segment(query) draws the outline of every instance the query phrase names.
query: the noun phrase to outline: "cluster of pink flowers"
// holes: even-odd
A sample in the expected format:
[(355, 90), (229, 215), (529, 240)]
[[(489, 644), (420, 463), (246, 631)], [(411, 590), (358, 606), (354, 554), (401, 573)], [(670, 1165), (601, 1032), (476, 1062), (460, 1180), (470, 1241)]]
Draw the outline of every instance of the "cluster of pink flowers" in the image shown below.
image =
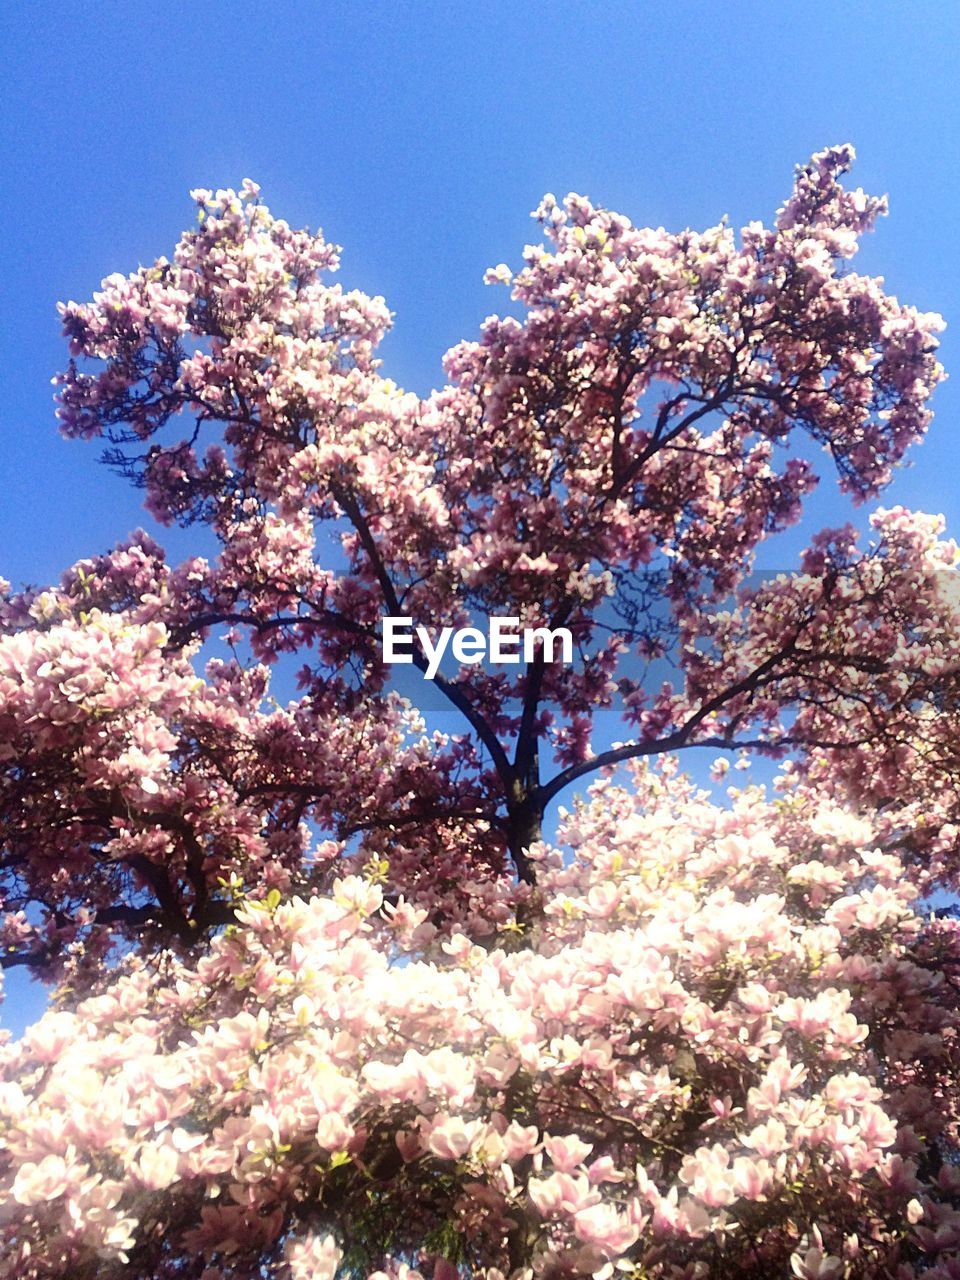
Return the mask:
[[(845, 146), (822, 152), (798, 172), (794, 191), (770, 230), (754, 222), (738, 238), (726, 224), (701, 233), (643, 229), (579, 196), (544, 200), (536, 213), (548, 243), (528, 247), (519, 273), (497, 267), (487, 278), (509, 284), (526, 317), (488, 318), (479, 341), (461, 343), (446, 355), (449, 386), (420, 399), (381, 377), (373, 352), (390, 318), (381, 299), (345, 292), (325, 279), (338, 257), (322, 236), (295, 231), (269, 213), (251, 183), (241, 193), (196, 191), (202, 223), (165, 259), (128, 277), (111, 276), (92, 302), (62, 308), (74, 360), (60, 380), (60, 418), (66, 435), (107, 437), (146, 485), (149, 507), (159, 518), (209, 522), (225, 552), (201, 590), (207, 619), (237, 613), (260, 622), (255, 641), (265, 658), (316, 643), (325, 661), (377, 663), (371, 637), (381, 613), (398, 611), (425, 626), (464, 625), (476, 614), (517, 616), (528, 626), (562, 616), (575, 629), (586, 659), (544, 675), (538, 731), (565, 765), (587, 760), (593, 713), (610, 702), (613, 672), (635, 638), (598, 629), (596, 614), (625, 576), (655, 561), (669, 565), (669, 603), (681, 621), (699, 613), (702, 600), (737, 586), (760, 539), (795, 521), (816, 478), (808, 463), (781, 450), (791, 431), (804, 430), (830, 453), (846, 487), (858, 500), (876, 493), (929, 422), (928, 398), (943, 375), (934, 355), (941, 319), (904, 306), (846, 264), (885, 203), (840, 185), (853, 151)], [(475, 705), (516, 732), (525, 679), (476, 669), (463, 675)], [(638, 689), (628, 707), (651, 739), (683, 722), (680, 706)], [(349, 571), (326, 571), (322, 534), (327, 521), (342, 544)], [(178, 440), (185, 416), (198, 428)]]
[[(146, 928), (189, 941), (231, 918), (235, 893), (328, 885), (337, 857), (348, 852), (342, 839), (315, 842), (309, 825), (370, 834), (354, 857), (358, 866), (382, 854), (378, 817), (439, 796), (477, 808), (469, 745), (426, 732), (422, 719), (395, 695), (369, 698), (348, 716), (338, 689), (281, 707), (269, 699), (270, 668), (211, 658), (201, 678), (192, 664), (200, 640), (176, 643), (175, 632), (188, 616), (191, 592), (209, 576), (202, 561), (170, 572), (145, 536), (107, 556), (73, 567), (60, 590), (10, 596), (2, 603), (7, 629), (0, 637), (0, 760), (7, 771), (0, 789), (0, 827), (9, 882), (0, 907), (0, 937), (17, 958), (55, 977), (97, 967), (115, 939), (139, 940)], [(489, 930), (512, 911), (518, 894), (504, 876), (503, 854), (495, 849), (478, 859), (473, 892), (458, 873), (456, 830), (442, 827), (395, 854), (392, 875), (430, 900), (435, 913), (443, 910)]]
[(638, 768), (629, 790), (604, 781), (564, 819), (561, 849), (536, 849), (544, 911), (525, 947), (511, 946), (509, 929), (482, 946), (462, 931), (414, 947), (396, 941), (397, 915), (370, 877), (343, 876), (325, 896), (245, 900), (231, 925), (196, 963), (136, 960), (69, 1011), (51, 1011), (0, 1055), (2, 1275), (44, 1277), (75, 1270), (117, 1275), (146, 1248), (156, 1251), (155, 1268), (196, 1255), (208, 1280), (288, 1266), (293, 1277), (333, 1276), (342, 1254), (383, 1268), (416, 1254), (437, 1273), (445, 1239), (476, 1274), (508, 1274), (520, 1261), (536, 1275), (614, 1275), (619, 1261), (651, 1275), (844, 1275), (953, 1277), (960, 1262), (960, 1213), (952, 1206), (960, 1178), (932, 1155), (955, 1136), (958, 1009), (935, 962), (960, 960), (960, 938), (952, 927), (926, 928), (896, 859), (873, 849), (871, 823), (834, 807), (787, 776), (775, 801), (750, 786), (719, 808), (679, 777)]

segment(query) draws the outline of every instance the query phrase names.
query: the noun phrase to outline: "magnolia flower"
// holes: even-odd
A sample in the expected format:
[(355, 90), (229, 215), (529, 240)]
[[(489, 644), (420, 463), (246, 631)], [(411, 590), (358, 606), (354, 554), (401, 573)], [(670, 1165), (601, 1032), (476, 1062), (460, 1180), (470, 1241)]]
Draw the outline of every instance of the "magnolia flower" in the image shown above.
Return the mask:
[(813, 1243), (802, 1252), (803, 1246), (792, 1254), (790, 1260), (792, 1273), (800, 1280), (827, 1280), (840, 1274), (843, 1266), (842, 1260), (823, 1251), (823, 1240), (818, 1227), (814, 1226), (811, 1233)]
[(342, 1252), (331, 1235), (321, 1236), (309, 1234), (301, 1238), (293, 1238), (288, 1240), (284, 1248), (284, 1257), (289, 1267), (291, 1280), (334, 1280), (342, 1259)]
[(30, 1206), (55, 1199), (64, 1194), (70, 1184), (71, 1178), (71, 1171), (65, 1159), (60, 1155), (50, 1154), (45, 1156), (38, 1162), (25, 1162), (17, 1169), (12, 1188), (13, 1199), (20, 1205)]
[(582, 1163), (593, 1149), (592, 1144), (585, 1143), (575, 1135), (564, 1137), (553, 1137), (545, 1134), (543, 1141), (543, 1147), (556, 1169), (566, 1173), (572, 1173), (576, 1166)]
[(639, 1235), (639, 1228), (619, 1214), (612, 1205), (598, 1204), (578, 1211), (573, 1217), (573, 1230), (578, 1239), (596, 1246), (607, 1257), (616, 1256), (634, 1244)]
[(145, 1186), (154, 1190), (160, 1190), (170, 1185), (176, 1180), (179, 1162), (178, 1152), (168, 1145), (144, 1144), (133, 1168), (134, 1175)]

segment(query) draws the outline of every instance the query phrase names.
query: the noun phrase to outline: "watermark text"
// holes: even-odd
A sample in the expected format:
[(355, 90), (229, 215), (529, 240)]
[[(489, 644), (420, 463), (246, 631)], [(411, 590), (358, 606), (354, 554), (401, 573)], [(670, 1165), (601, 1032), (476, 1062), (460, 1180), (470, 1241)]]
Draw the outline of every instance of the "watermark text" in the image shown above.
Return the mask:
[(487, 634), (475, 627), (454, 628), (450, 626), (442, 627), (434, 640), (426, 627), (414, 624), (409, 617), (387, 616), (382, 619), (383, 629), (382, 653), (386, 664), (413, 665), (418, 646), (425, 662), (424, 675), (427, 680), (435, 680), (448, 649), (459, 664), (474, 665), (488, 660), (496, 664), (532, 663), (540, 656), (545, 663), (571, 663), (573, 658), (573, 639), (570, 630), (564, 627), (550, 628), (545, 626), (521, 628), (519, 617), (490, 617)]

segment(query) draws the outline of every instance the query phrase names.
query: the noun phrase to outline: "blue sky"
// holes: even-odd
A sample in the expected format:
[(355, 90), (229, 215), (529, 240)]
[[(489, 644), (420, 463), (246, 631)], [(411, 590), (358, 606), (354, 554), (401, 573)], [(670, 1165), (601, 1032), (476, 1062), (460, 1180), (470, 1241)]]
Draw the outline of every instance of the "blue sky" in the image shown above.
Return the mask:
[[(793, 165), (824, 145), (851, 140), (860, 153), (854, 183), (891, 196), (891, 215), (871, 239), (857, 266), (882, 274), (901, 299), (943, 314), (960, 331), (957, 54), (960, 50), (960, 6), (945, 0), (920, 8), (888, 0), (773, 5), (756, 0), (646, 3), (492, 0), (484, 4), (395, 3), (102, 3), (80, 7), (42, 1), (7, 7), (0, 31), (7, 61), (0, 126), (5, 214), (0, 250), (3, 392), (0, 408), (0, 573), (16, 582), (48, 582), (73, 560), (109, 545), (146, 520), (135, 491), (96, 464), (98, 446), (67, 443), (56, 434), (50, 379), (66, 358), (54, 305), (60, 299), (88, 297), (103, 276), (167, 254), (194, 212), (187, 190), (258, 180), (272, 209), (294, 224), (319, 225), (344, 248), (344, 281), (386, 297), (397, 318), (384, 349), (385, 373), (421, 393), (440, 380), (440, 356), (507, 299), (480, 283), (486, 265), (516, 262), (535, 230), (527, 215), (545, 191), (578, 190), (642, 223), (674, 228), (771, 217), (789, 190)], [(932, 433), (884, 499), (946, 514), (951, 531), (960, 534), (956, 432), (960, 419), (960, 340), (952, 328), (945, 336), (942, 359), (956, 377), (937, 392)], [(825, 483), (806, 525), (843, 522), (849, 511)], [(177, 555), (190, 549), (190, 535), (175, 531), (162, 537)]]

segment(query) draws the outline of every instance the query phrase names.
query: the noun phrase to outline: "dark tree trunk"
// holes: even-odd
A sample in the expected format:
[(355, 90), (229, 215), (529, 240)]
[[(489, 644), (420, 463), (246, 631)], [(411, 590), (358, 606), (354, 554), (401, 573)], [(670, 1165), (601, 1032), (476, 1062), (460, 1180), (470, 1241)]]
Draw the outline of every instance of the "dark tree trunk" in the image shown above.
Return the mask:
[(535, 875), (527, 854), (530, 846), (541, 838), (542, 826), (542, 807), (536, 799), (526, 796), (517, 805), (509, 807), (507, 835), (509, 851), (519, 879), (530, 884), (535, 884)]

